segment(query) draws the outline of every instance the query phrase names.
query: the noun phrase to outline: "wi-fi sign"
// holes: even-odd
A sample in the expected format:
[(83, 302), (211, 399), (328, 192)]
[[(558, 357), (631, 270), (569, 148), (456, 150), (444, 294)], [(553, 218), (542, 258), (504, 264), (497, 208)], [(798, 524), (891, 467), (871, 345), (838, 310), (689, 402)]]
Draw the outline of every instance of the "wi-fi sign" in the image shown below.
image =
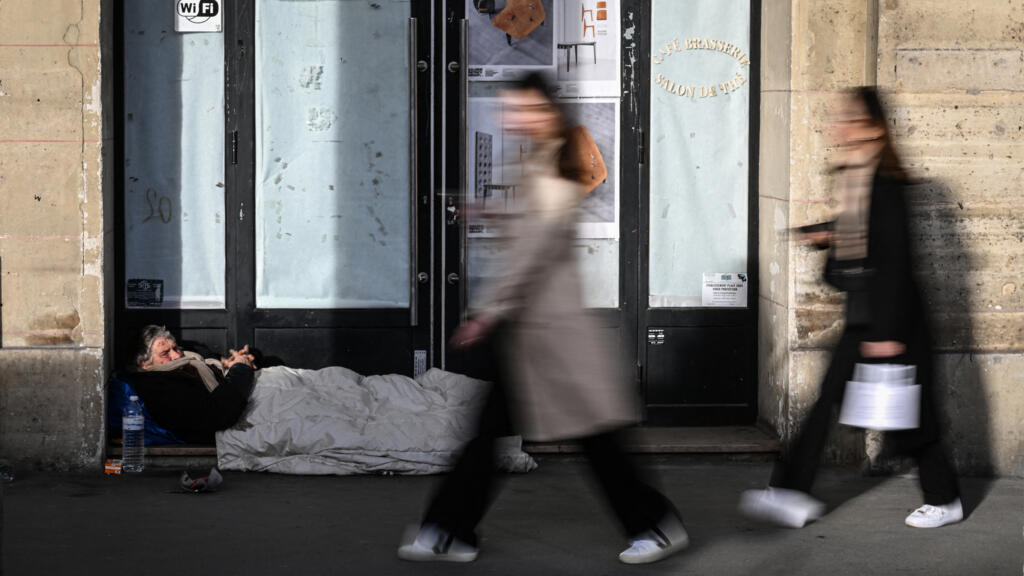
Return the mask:
[(220, 4), (219, 0), (174, 0), (176, 12), (176, 30), (181, 32), (194, 31), (221, 31)]
[(197, 23), (197, 21), (214, 17), (219, 14), (219, 3), (215, 0), (194, 0), (190, 1), (182, 0), (178, 0), (177, 5), (177, 11), (179, 15)]

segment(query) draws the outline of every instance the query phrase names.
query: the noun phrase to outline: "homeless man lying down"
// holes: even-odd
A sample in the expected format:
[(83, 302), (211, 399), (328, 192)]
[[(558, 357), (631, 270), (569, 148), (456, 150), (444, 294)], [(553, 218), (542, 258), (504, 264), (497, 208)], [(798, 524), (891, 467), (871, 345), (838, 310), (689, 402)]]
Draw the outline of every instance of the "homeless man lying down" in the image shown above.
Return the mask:
[(173, 335), (163, 326), (149, 325), (142, 330), (134, 370), (129, 370), (124, 376), (143, 402), (155, 421), (187, 443), (210, 444), (214, 442), (214, 432), (232, 427), (244, 412), (254, 385), (255, 356), (248, 350), (248, 345), (237, 351), (231, 350), (228, 357), (182, 350)]

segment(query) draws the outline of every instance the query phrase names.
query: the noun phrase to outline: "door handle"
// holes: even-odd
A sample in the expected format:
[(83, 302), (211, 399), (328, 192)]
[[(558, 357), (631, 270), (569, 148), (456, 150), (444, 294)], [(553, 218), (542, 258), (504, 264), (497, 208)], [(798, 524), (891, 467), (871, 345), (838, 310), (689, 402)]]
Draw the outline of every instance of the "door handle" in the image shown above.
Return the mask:
[(461, 278), (459, 274), (453, 272), (448, 274), (446, 280), (449, 285), (454, 285), (458, 284)]
[(445, 210), (446, 214), (446, 226), (454, 226), (458, 224), (459, 220), (459, 209), (454, 198), (452, 196), (448, 196), (446, 202), (446, 206)]
[(423, 282), (415, 271), (418, 266), (419, 245), (418, 224), (418, 129), (417, 125), (418, 107), (417, 73), (425, 62), (417, 61), (417, 18), (409, 18), (407, 33), (407, 51), (409, 107), (409, 192), (410, 276), (410, 326), (417, 326), (419, 322), (418, 285)]

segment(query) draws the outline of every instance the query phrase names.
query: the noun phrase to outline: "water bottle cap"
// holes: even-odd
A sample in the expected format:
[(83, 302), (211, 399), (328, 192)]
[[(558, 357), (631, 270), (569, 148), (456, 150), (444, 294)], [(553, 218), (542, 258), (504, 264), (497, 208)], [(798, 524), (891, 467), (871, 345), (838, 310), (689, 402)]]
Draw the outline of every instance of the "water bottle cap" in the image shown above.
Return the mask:
[(137, 399), (139, 399), (137, 395), (131, 395), (129, 400), (134, 402), (139, 400)]

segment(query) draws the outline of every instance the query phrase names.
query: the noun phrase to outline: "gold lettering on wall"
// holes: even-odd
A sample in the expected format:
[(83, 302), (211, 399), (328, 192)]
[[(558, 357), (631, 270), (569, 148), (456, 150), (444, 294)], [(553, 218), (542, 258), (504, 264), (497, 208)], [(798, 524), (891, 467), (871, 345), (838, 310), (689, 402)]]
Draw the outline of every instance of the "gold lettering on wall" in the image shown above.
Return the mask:
[[(750, 63), (749, 57), (740, 47), (719, 39), (694, 37), (681, 40), (675, 38), (658, 48), (652, 55), (652, 61), (654, 65), (659, 65), (672, 55), (690, 51), (700, 50), (720, 52), (736, 60), (741, 68), (747, 68)], [(669, 93), (689, 98), (693, 100), (727, 95), (741, 88), (747, 81), (746, 77), (740, 72), (736, 72), (733, 77), (726, 80), (705, 85), (690, 85), (677, 82), (667, 77), (662, 73), (657, 73), (654, 77), (654, 83)]]

